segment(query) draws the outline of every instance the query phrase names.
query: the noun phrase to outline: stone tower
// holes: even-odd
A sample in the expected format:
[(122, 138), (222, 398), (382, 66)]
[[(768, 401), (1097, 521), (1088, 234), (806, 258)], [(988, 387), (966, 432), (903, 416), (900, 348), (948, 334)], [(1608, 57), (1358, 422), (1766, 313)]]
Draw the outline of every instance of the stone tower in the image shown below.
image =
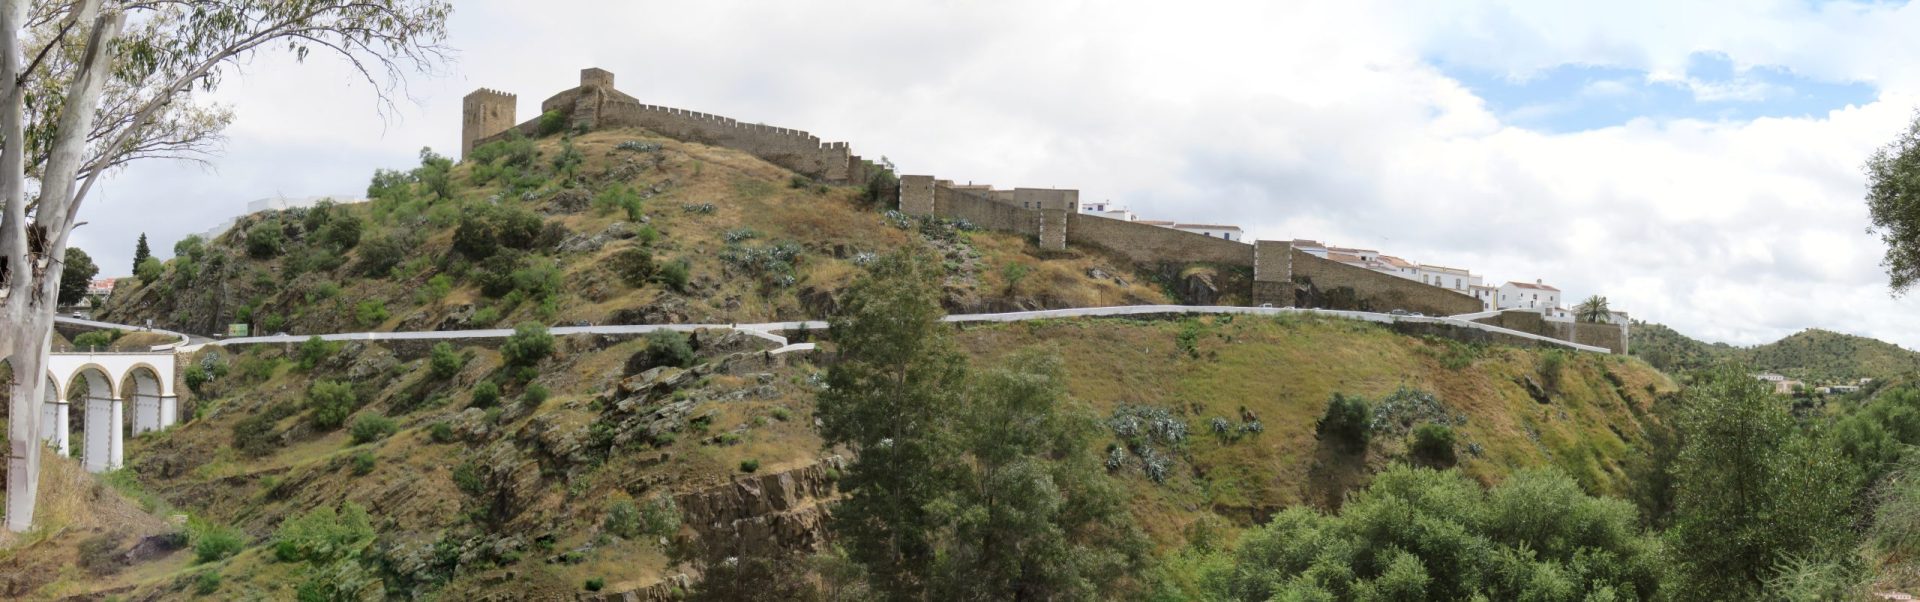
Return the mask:
[(581, 71), (580, 78), (581, 88), (601, 87), (609, 89), (614, 89), (614, 74), (603, 69), (597, 68), (586, 68)]
[(465, 97), (463, 103), (463, 119), (461, 156), (462, 160), (471, 151), (479, 140), (505, 131), (515, 126), (516, 95), (484, 88), (476, 90)]

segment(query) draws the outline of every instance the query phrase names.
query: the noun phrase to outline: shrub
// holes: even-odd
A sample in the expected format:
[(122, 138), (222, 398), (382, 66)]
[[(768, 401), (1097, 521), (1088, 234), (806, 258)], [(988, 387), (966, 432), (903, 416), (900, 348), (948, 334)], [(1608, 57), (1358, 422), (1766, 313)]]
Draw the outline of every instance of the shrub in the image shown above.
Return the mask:
[(478, 497), (485, 492), (485, 484), (478, 467), (470, 461), (456, 466), (452, 472), (452, 479), (460, 490), (470, 496)]
[(641, 533), (657, 537), (669, 537), (678, 532), (682, 521), (681, 513), (674, 499), (669, 495), (662, 495), (649, 500), (641, 512)]
[(330, 507), (321, 507), (302, 515), (293, 516), (283, 520), (273, 536), (274, 557), (281, 562), (310, 562), (317, 565), (355, 558), (374, 540), (375, 533), (366, 510), (354, 502), (344, 502), (337, 511)]
[(471, 259), (478, 260), (490, 257), (498, 250), (498, 229), (486, 211), (470, 208), (462, 214), (457, 223), (453, 239), (453, 249)]
[(384, 301), (376, 299), (366, 299), (357, 304), (355, 310), (356, 321), (363, 327), (372, 328), (386, 321), (389, 317), (389, 313)]
[(1416, 462), (1426, 466), (1441, 468), (1451, 467), (1457, 463), (1455, 448), (1456, 433), (1448, 426), (1428, 422), (1416, 428), (1413, 432), (1413, 439), (1409, 446), (1409, 454)]
[(642, 518), (638, 506), (630, 500), (618, 500), (611, 504), (608, 509), (602, 525), (604, 531), (623, 538), (630, 539), (637, 538), (642, 532)]
[(523, 392), (522, 403), (529, 407), (537, 407), (544, 403), (550, 396), (550, 392), (545, 386), (535, 383), (527, 386)]
[(601, 591), (605, 585), (605, 579), (601, 577), (594, 577), (586, 580), (584, 586), (586, 590), (596, 592)]
[(566, 116), (557, 110), (545, 112), (539, 116), (537, 126), (538, 135), (542, 136), (546, 136), (558, 133), (566, 127)]
[(500, 394), (498, 385), (489, 379), (476, 384), (472, 391), (471, 407), (487, 408), (496, 405)]
[(184, 371), (183, 377), (186, 384), (190, 391), (199, 396), (206, 396), (205, 385), (210, 382), (211, 378), (205, 369), (199, 365), (195, 364), (190, 364)]
[(629, 359), (625, 372), (632, 374), (661, 366), (686, 367), (693, 364), (695, 357), (686, 334), (676, 331), (662, 329), (650, 332), (644, 337), (647, 345)]
[(470, 276), (479, 286), (483, 295), (496, 298), (503, 297), (514, 291), (517, 285), (515, 278), (517, 272), (521, 269), (525, 262), (522, 253), (509, 251), (497, 253), (478, 262)]
[(278, 421), (292, 412), (292, 405), (281, 403), (269, 407), (267, 411), (255, 414), (237, 422), (232, 427), (232, 447), (243, 454), (253, 457), (260, 457), (270, 453), (277, 447), (278, 439), (274, 430)]
[(626, 247), (615, 253), (611, 259), (610, 264), (615, 273), (621, 277), (622, 281), (630, 286), (637, 287), (643, 286), (653, 277), (655, 270), (652, 254), (649, 250), (641, 247)]
[(429, 437), (433, 442), (442, 444), (453, 442), (455, 438), (455, 434), (448, 422), (440, 421), (431, 424), (429, 428)]
[(220, 525), (195, 516), (189, 519), (187, 528), (189, 541), (194, 550), (196, 562), (201, 563), (217, 561), (233, 555), (241, 550), (245, 545), (244, 534), (236, 528)]
[(438, 380), (447, 380), (458, 374), (464, 367), (467, 361), (467, 357), (453, 348), (451, 344), (444, 342), (433, 345), (429, 361), (429, 373), (432, 378)]
[(373, 414), (363, 414), (355, 418), (349, 429), (351, 439), (354, 444), (361, 444), (379, 440), (387, 437), (397, 432), (397, 423), (392, 419), (385, 416)]
[(352, 473), (357, 476), (363, 476), (371, 473), (377, 463), (377, 458), (373, 452), (369, 450), (359, 450), (352, 455), (350, 460)]
[(96, 330), (83, 333), (75, 337), (72, 342), (75, 347), (83, 349), (103, 350), (109, 347), (113, 341), (123, 334), (118, 329), (112, 330)]
[(208, 570), (198, 573), (194, 579), (194, 592), (198, 595), (204, 596), (213, 594), (217, 592), (222, 582), (222, 575), (216, 570)]
[(451, 291), (453, 282), (451, 276), (444, 274), (438, 274), (429, 279), (416, 293), (416, 302), (423, 304), (436, 303), (445, 298)]
[(760, 467), (760, 463), (758, 459), (747, 459), (741, 461), (739, 467), (740, 471), (746, 473), (752, 473), (757, 471)]
[(534, 261), (530, 264), (512, 271), (510, 277), (514, 291), (521, 292), (528, 300), (543, 301), (551, 298), (560, 291), (563, 284), (560, 272), (552, 260), (541, 258)]
[(355, 247), (359, 242), (362, 234), (363, 224), (359, 217), (336, 210), (332, 212), (326, 223), (315, 232), (315, 237), (322, 243), (343, 251)]
[(641, 209), (643, 202), (630, 186), (623, 183), (615, 183), (604, 188), (592, 198), (591, 205), (596, 214), (604, 215), (617, 211), (624, 211), (632, 221), (637, 221), (636, 213)]
[(676, 292), (685, 293), (690, 282), (689, 264), (685, 259), (659, 266), (656, 278)]
[(199, 235), (189, 235), (176, 242), (173, 248), (174, 256), (179, 257), (200, 257), (204, 251), (205, 239)]
[(313, 335), (304, 341), (296, 350), (295, 356), (298, 367), (303, 371), (311, 371), (335, 353), (339, 347), (339, 343), (324, 340), (318, 335)]
[(554, 341), (552, 336), (544, 325), (532, 322), (523, 322), (515, 327), (515, 331), (502, 346), (501, 353), (508, 366), (531, 366), (552, 355), (554, 348)]
[(315, 427), (321, 430), (332, 430), (342, 425), (348, 416), (357, 406), (356, 396), (350, 385), (341, 382), (324, 380), (313, 383), (308, 392), (308, 404), (312, 411), (311, 421)]
[(1565, 354), (1557, 349), (1548, 351), (1542, 354), (1538, 361), (1537, 370), (1544, 386), (1549, 390), (1557, 390), (1560, 384), (1562, 373), (1565, 363)]
[(471, 319), (470, 322), (476, 325), (485, 326), (496, 324), (501, 318), (501, 310), (497, 307), (490, 306), (481, 309), (476, 312)]
[(140, 262), (136, 267), (136, 277), (143, 283), (150, 284), (156, 282), (164, 275), (165, 267), (163, 263), (157, 258), (149, 257)]
[(364, 276), (372, 278), (385, 278), (392, 272), (393, 268), (401, 263), (413, 249), (411, 242), (395, 236), (374, 236), (359, 246), (356, 270)]
[(284, 235), (280, 223), (274, 219), (268, 219), (255, 224), (246, 231), (245, 239), (248, 255), (256, 259), (268, 259), (279, 255), (285, 243)]
[(1326, 412), (1317, 424), (1317, 433), (1322, 440), (1330, 440), (1349, 453), (1358, 453), (1365, 450), (1371, 435), (1371, 412), (1365, 400), (1357, 396), (1346, 396), (1335, 392), (1330, 400)]

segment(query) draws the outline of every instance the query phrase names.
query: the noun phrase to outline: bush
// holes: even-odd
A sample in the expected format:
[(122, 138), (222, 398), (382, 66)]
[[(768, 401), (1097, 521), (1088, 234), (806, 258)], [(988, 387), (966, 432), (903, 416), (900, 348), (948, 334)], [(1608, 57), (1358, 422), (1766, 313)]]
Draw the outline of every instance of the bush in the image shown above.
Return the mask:
[(693, 364), (695, 356), (686, 334), (670, 330), (655, 330), (647, 334), (644, 338), (647, 344), (645, 348), (631, 356), (626, 367), (626, 374), (636, 374), (659, 366), (686, 367)]
[(264, 456), (275, 450), (279, 441), (275, 431), (278, 421), (293, 412), (293, 407), (286, 403), (280, 403), (269, 407), (266, 411), (258, 413), (236, 422), (232, 427), (232, 447), (243, 454), (252, 457)]
[(365, 299), (356, 305), (355, 314), (357, 323), (363, 327), (373, 328), (386, 321), (389, 317), (389, 313), (384, 301), (376, 299)]
[(495, 254), (478, 262), (471, 273), (474, 282), (479, 285), (482, 294), (494, 298), (503, 297), (514, 291), (517, 285), (515, 278), (517, 273), (525, 263), (524, 257), (520, 252), (510, 251)]
[(196, 594), (204, 596), (213, 594), (217, 592), (222, 582), (222, 575), (216, 570), (207, 570), (195, 575), (193, 589)]
[(682, 520), (681, 513), (674, 499), (669, 495), (662, 495), (649, 500), (641, 512), (641, 533), (656, 537), (670, 537), (679, 531)]
[(395, 236), (377, 236), (371, 238), (359, 247), (356, 269), (362, 275), (371, 278), (385, 278), (392, 272), (393, 268), (401, 263), (413, 249), (412, 243)]
[(470, 407), (487, 408), (497, 405), (500, 393), (498, 385), (490, 380), (479, 382), (473, 387)]
[(104, 350), (110, 346), (113, 341), (123, 334), (118, 329), (112, 330), (96, 330), (82, 333), (71, 340), (75, 348), (97, 350)]
[(312, 411), (311, 420), (315, 428), (325, 431), (340, 427), (352, 411), (357, 408), (357, 397), (349, 384), (324, 380), (313, 383), (308, 392), (308, 404)]
[(1371, 411), (1365, 400), (1357, 396), (1346, 396), (1335, 392), (1329, 402), (1326, 412), (1317, 424), (1317, 434), (1323, 440), (1330, 440), (1348, 453), (1359, 453), (1365, 451), (1371, 436)]
[(537, 407), (544, 403), (550, 396), (550, 392), (545, 386), (535, 383), (527, 386), (523, 392), (522, 401), (523, 405), (530, 407)]
[(685, 293), (690, 282), (689, 264), (685, 259), (659, 266), (657, 273), (657, 279), (676, 292)]
[(1545, 388), (1551, 391), (1557, 391), (1560, 385), (1562, 374), (1566, 359), (1564, 353), (1557, 349), (1548, 351), (1542, 354), (1538, 361), (1537, 371)]
[(373, 452), (369, 450), (361, 450), (356, 452), (352, 455), (350, 460), (352, 473), (357, 476), (363, 476), (371, 473), (377, 463), (377, 458)]
[(558, 293), (563, 285), (561, 273), (552, 260), (540, 258), (523, 267), (513, 270), (510, 275), (513, 290), (522, 293), (525, 298), (538, 302), (548, 300)]
[(515, 327), (515, 331), (502, 346), (501, 353), (508, 366), (532, 366), (552, 355), (554, 348), (554, 339), (545, 326), (534, 322), (523, 322)]
[(246, 231), (245, 238), (248, 255), (256, 259), (269, 259), (280, 254), (285, 243), (284, 233), (280, 224), (276, 219), (268, 219), (255, 224)]
[(637, 505), (629, 500), (619, 500), (612, 503), (609, 507), (602, 526), (603, 530), (614, 535), (628, 539), (634, 539), (642, 533), (642, 520), (640, 511)]
[(157, 258), (149, 257), (139, 263), (136, 267), (136, 277), (143, 283), (150, 284), (156, 282), (164, 275), (165, 267), (163, 263)]
[(194, 550), (196, 563), (207, 563), (227, 558), (239, 552), (245, 545), (244, 533), (235, 528), (216, 524), (201, 518), (195, 517), (189, 519), (187, 528), (189, 541)]
[(275, 558), (282, 562), (309, 562), (320, 565), (342, 560), (355, 559), (374, 539), (375, 533), (366, 510), (354, 502), (344, 502), (337, 512), (332, 507), (322, 507), (304, 514), (286, 518), (275, 531), (273, 549)]
[(316, 367), (334, 354), (340, 347), (340, 343), (323, 340), (319, 335), (313, 335), (307, 339), (296, 349), (295, 356), (297, 366), (303, 371), (311, 371)]
[(1413, 439), (1409, 446), (1409, 454), (1418, 464), (1437, 468), (1449, 468), (1457, 463), (1455, 448), (1456, 433), (1448, 426), (1428, 422), (1416, 428), (1413, 432)]
[(452, 428), (446, 421), (432, 423), (429, 428), (429, 437), (433, 442), (442, 444), (451, 442), (455, 440), (455, 434)]
[(458, 374), (464, 367), (467, 361), (467, 357), (453, 348), (451, 344), (444, 342), (433, 345), (429, 361), (429, 375), (436, 380), (447, 380)]
[(458, 488), (467, 495), (477, 497), (485, 493), (485, 483), (477, 466), (470, 462), (457, 465), (452, 472), (452, 479)]
[(349, 430), (353, 444), (362, 444), (383, 439), (397, 432), (397, 423), (392, 419), (385, 416), (373, 414), (363, 414), (355, 418)]
[(586, 580), (584, 586), (586, 590), (596, 592), (601, 591), (605, 585), (605, 579), (601, 577), (594, 577)]
[(629, 286), (638, 287), (643, 286), (654, 277), (655, 269), (652, 254), (649, 250), (641, 247), (626, 247), (615, 253), (611, 259), (610, 265), (614, 272)]
[(747, 459), (740, 462), (739, 467), (740, 471), (746, 473), (752, 473), (757, 471), (760, 467), (760, 463), (758, 459)]
[(361, 238), (363, 227), (361, 219), (356, 216), (337, 210), (332, 212), (326, 223), (315, 232), (315, 236), (320, 243), (331, 246), (342, 251), (351, 249), (357, 245)]
[(444, 274), (439, 274), (430, 278), (416, 293), (416, 301), (421, 304), (436, 303), (445, 298), (451, 291), (453, 283), (451, 276)]
[(556, 110), (545, 112), (539, 116), (537, 126), (538, 135), (542, 136), (546, 136), (558, 133), (566, 127), (566, 115)]

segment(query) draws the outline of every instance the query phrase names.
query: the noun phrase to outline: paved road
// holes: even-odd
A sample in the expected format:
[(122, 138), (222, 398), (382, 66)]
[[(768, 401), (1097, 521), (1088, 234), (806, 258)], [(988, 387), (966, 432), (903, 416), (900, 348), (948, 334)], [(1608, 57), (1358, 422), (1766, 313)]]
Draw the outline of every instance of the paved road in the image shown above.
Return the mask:
[[(1007, 322), (1063, 318), (1193, 314), (1316, 315), (1391, 324), (1396, 322), (1429, 323), (1476, 329), (1595, 353), (1611, 353), (1607, 348), (1584, 345), (1462, 319), (1476, 314), (1454, 317), (1398, 316), (1380, 313), (1315, 309), (1224, 306), (1136, 305), (978, 314), (948, 315), (943, 320), (954, 323)], [(792, 344), (779, 333), (825, 329), (828, 323), (822, 321), (761, 323), (568, 326), (550, 328), (554, 335), (609, 334), (642, 334), (658, 330), (689, 332), (704, 328), (728, 328), (741, 331), (781, 345), (774, 353), (812, 350), (812, 343)], [(508, 337), (514, 332), (509, 329), (485, 329), (481, 330), (339, 333), (318, 335), (324, 340), (343, 341), (457, 340)], [(301, 342), (313, 335), (262, 336), (215, 340), (164, 331), (182, 337), (183, 343), (176, 346), (179, 352), (190, 353), (210, 344), (220, 346)], [(136, 329), (130, 326), (61, 317), (62, 322), (105, 328)]]
[(173, 349), (212, 342), (210, 338), (193, 336), (182, 333), (160, 329), (151, 329), (140, 326), (118, 324), (85, 319), (62, 316), (55, 316), (55, 322), (65, 324), (70, 324), (102, 329), (119, 329), (126, 332), (153, 332), (173, 336), (177, 338), (176, 342), (153, 347), (154, 351)]

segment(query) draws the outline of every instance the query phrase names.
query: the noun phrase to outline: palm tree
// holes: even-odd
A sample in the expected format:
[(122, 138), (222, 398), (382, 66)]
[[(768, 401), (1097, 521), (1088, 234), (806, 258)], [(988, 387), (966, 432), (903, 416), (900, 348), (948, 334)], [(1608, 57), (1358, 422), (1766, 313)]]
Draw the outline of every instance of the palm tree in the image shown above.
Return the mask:
[(1608, 306), (1608, 300), (1604, 297), (1597, 295), (1593, 295), (1576, 306), (1575, 311), (1577, 320), (1590, 323), (1598, 323), (1606, 321), (1609, 317), (1611, 312)]

